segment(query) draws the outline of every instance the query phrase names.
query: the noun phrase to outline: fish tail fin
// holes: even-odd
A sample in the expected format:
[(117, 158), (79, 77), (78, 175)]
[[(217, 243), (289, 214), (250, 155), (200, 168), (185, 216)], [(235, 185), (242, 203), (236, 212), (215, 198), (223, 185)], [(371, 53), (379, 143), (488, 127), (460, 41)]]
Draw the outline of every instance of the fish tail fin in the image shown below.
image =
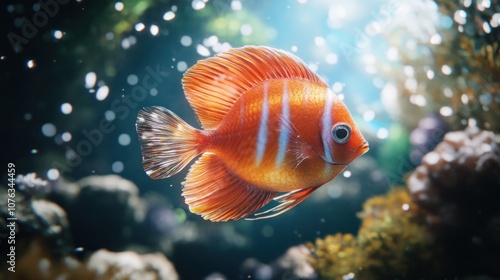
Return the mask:
[(158, 106), (142, 108), (137, 116), (136, 127), (141, 148), (144, 171), (153, 179), (161, 179), (170, 177), (182, 170), (186, 165), (198, 155), (203, 152), (203, 145), (205, 138), (203, 131), (193, 128), (179, 117), (169, 110)]

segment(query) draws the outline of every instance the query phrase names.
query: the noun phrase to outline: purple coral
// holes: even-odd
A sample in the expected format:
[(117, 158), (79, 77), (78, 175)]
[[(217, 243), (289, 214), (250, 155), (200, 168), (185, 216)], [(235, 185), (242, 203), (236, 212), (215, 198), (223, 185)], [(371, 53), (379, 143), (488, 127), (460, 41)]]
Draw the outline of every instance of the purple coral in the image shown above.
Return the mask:
[(500, 208), (500, 136), (488, 131), (481, 130), (476, 127), (469, 127), (464, 131), (459, 131), (447, 133), (442, 141), (435, 149), (424, 156), (422, 163), (407, 180), (408, 188), (413, 200), (420, 208), (426, 221), (439, 231), (442, 241), (448, 249), (450, 256), (458, 261), (462, 273), (488, 273), (496, 276), (500, 276)]
[(416, 164), (420, 164), (422, 159), (425, 154), (431, 151), (435, 148), (438, 143), (442, 141), (444, 135), (449, 129), (448, 125), (442, 116), (438, 114), (434, 113), (423, 118), (418, 122), (418, 126), (411, 132), (410, 137), (411, 150), (410, 151), (410, 158), (412, 162)]

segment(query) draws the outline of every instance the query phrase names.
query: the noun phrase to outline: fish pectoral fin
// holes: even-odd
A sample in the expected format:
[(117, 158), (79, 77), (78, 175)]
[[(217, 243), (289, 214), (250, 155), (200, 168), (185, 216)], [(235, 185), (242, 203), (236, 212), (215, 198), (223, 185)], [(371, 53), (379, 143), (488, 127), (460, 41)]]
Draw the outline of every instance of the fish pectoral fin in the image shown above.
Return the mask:
[(209, 153), (205, 153), (193, 164), (183, 184), (183, 194), (191, 212), (200, 215), (206, 220), (217, 222), (240, 219), (249, 216), (261, 208), (272, 200), (276, 196), (277, 192), (263, 190), (255, 186), (250, 185), (232, 173), (217, 155)]
[(303, 141), (299, 138), (297, 136), (297, 139), (292, 139), (290, 147), (291, 147), (291, 150), (293, 157), (291, 157), (291, 160), (293, 160), (292, 164), (295, 170), (296, 168), (306, 159), (314, 157), (315, 155), (313, 148), (308, 144)]
[(253, 218), (246, 218), (246, 220), (256, 220), (270, 218), (278, 216), (291, 209), (300, 203), (312, 194), (316, 189), (321, 186), (316, 186), (314, 187), (306, 188), (288, 192), (282, 195), (275, 197), (274, 200), (280, 203), (280, 204), (268, 210), (261, 212), (255, 214)]
[(283, 129), (287, 129), (290, 133), (289, 142), (290, 140), (289, 150), (292, 156), (287, 160), (290, 165), (294, 166), (295, 170), (302, 162), (308, 158), (315, 156), (315, 154), (311, 146), (302, 139), (298, 131), (292, 123), (288, 120), (280, 116), (280, 123), (284, 126), (277, 129), (278, 133)]

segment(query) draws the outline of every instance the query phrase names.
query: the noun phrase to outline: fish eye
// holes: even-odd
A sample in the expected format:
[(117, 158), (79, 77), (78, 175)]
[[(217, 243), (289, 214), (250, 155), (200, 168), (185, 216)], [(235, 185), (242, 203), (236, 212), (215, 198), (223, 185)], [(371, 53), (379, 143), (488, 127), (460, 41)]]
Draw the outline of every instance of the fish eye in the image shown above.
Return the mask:
[(335, 125), (332, 129), (332, 134), (333, 138), (337, 143), (342, 144), (346, 142), (350, 138), (351, 132), (351, 127), (347, 124), (343, 123)]

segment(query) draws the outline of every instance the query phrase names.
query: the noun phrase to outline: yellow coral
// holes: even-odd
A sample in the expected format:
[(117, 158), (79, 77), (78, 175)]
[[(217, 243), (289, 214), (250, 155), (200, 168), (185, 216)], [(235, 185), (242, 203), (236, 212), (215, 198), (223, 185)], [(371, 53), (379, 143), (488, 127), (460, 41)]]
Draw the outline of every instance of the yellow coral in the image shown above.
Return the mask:
[(311, 243), (306, 245), (313, 251), (315, 257), (310, 259), (311, 263), (321, 276), (326, 279), (341, 279), (346, 275), (357, 272), (357, 267), (359, 267), (361, 263), (360, 254), (355, 237), (350, 234), (338, 234), (326, 236), (324, 239), (317, 239), (315, 246)]
[(337, 234), (328, 236), (323, 239), (317, 239), (315, 245), (307, 244), (314, 254), (311, 263), (322, 277), (326, 279), (346, 279), (345, 275), (354, 274), (359, 279), (387, 279), (396, 277), (403, 279), (419, 279), (423, 277), (438, 277), (440, 272), (437, 261), (441, 256), (439, 246), (435, 243), (432, 235), (425, 225), (419, 222), (416, 216), (417, 207), (411, 201), (406, 189), (396, 188), (384, 196), (376, 196), (366, 201), (363, 206), (363, 210), (358, 216), (363, 219), (357, 236)]
[[(391, 105), (387, 107), (388, 112), (409, 128), (413, 128), (420, 117), (432, 112), (442, 112), (453, 129), (461, 128), (467, 123), (461, 121), (471, 118), (476, 119), (478, 127), (500, 132), (500, 102), (495, 102), (500, 96), (500, 60), (499, 27), (491, 27), (489, 23), (494, 21), (498, 8), (498, 1), (487, 1), (488, 5), (482, 6), (481, 2), (464, 4), (468, 1), (448, 0), (437, 0), (435, 1), (394, 1), (396, 7), (400, 7), (391, 19), (391, 24), (381, 30), (381, 35), (387, 39), (387, 53), (398, 54), (391, 57), (374, 53), (374, 59), (365, 62), (378, 77), (388, 81), (383, 90), (382, 97), (384, 101)], [(442, 23), (453, 18), (452, 27), (447, 27)], [(463, 21), (454, 19), (459, 13), (464, 15)], [(428, 15), (425, 17), (411, 17), (420, 13)]]

